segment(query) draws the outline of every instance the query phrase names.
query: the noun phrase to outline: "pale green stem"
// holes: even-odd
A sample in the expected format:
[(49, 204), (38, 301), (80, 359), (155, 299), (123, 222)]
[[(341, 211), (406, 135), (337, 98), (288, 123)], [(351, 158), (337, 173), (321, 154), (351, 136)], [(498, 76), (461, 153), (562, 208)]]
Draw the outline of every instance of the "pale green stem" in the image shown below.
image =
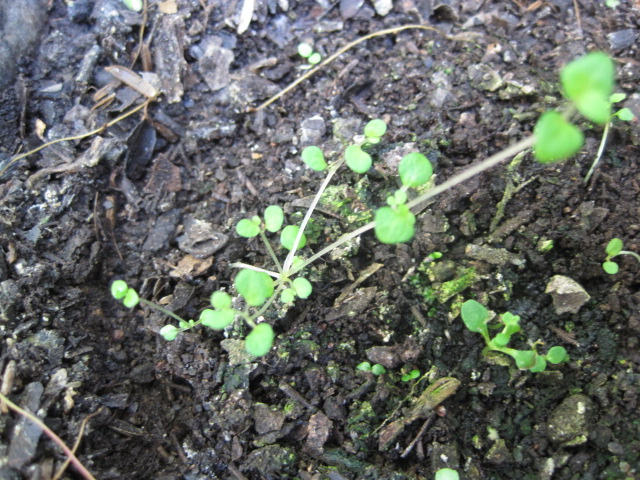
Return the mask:
[(602, 157), (606, 144), (611, 124), (611, 122), (606, 122), (604, 130), (596, 157), (584, 179), (584, 183), (588, 182), (595, 169)]
[(260, 236), (265, 246), (275, 265), (279, 273), (282, 273), (283, 271), (279, 261), (275, 254), (275, 253), (272, 248), (270, 243), (263, 230), (261, 228), (260, 232)]
[(256, 271), (265, 273), (277, 279), (281, 277), (280, 273), (278, 273), (265, 269), (241, 262), (235, 262), (230, 264), (231, 267), (236, 268), (242, 268)]
[(637, 254), (637, 253), (630, 251), (622, 251), (617, 255), (629, 255), (633, 257), (638, 261), (640, 262), (640, 255)]
[(140, 297), (139, 301), (143, 304), (175, 319), (180, 322), (185, 322), (185, 320), (176, 314), (154, 303)]
[(288, 254), (284, 262), (283, 267), (283, 272), (289, 272), (290, 269), (299, 244), (307, 224), (324, 191), (328, 185), (331, 179), (338, 169), (345, 161), (344, 157), (338, 161), (333, 165), (332, 165), (327, 174), (313, 200), (306, 213), (301, 224), (297, 235), (291, 249)]

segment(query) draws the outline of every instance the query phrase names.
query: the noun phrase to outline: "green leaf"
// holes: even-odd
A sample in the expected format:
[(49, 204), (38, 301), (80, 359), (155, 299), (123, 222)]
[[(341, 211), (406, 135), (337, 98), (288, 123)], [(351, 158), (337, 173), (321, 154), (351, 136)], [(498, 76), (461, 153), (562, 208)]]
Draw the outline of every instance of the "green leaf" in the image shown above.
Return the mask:
[(491, 343), (496, 346), (496, 347), (501, 348), (505, 347), (509, 342), (510, 341), (510, 337), (511, 336), (506, 333), (499, 333), (492, 339)]
[(166, 325), (160, 329), (159, 334), (167, 341), (171, 341), (175, 339), (180, 332), (180, 330), (176, 327), (172, 325)]
[(386, 373), (386, 371), (385, 367), (380, 364), (374, 364), (371, 368), (371, 372), (375, 375), (381, 375), (385, 373)]
[(550, 363), (554, 364), (558, 364), (569, 360), (568, 354), (565, 348), (560, 346), (554, 346), (547, 352), (546, 358)]
[(459, 475), (457, 471), (450, 468), (440, 468), (435, 474), (435, 480), (459, 480)]
[(609, 99), (610, 103), (615, 104), (613, 103), (618, 103), (624, 100), (627, 96), (626, 94), (622, 93), (615, 93), (611, 95)]
[(317, 52), (313, 52), (307, 59), (308, 63), (312, 65), (315, 65), (319, 63), (322, 59), (321, 54)]
[(402, 184), (407, 187), (416, 187), (425, 184), (431, 177), (433, 173), (433, 169), (431, 164), (425, 156), (417, 152), (413, 152), (403, 157), (398, 167), (399, 172)]
[(123, 305), (128, 308), (133, 308), (138, 305), (139, 301), (140, 301), (139, 297), (137, 293), (134, 289), (130, 288), (128, 288), (128, 289), (123, 300)]
[(531, 351), (524, 351), (516, 350), (511, 354), (515, 361), (518, 368), (522, 370), (527, 370), (533, 368), (536, 364), (536, 357), (539, 357), (535, 352)]
[(297, 296), (303, 299), (307, 298), (311, 295), (312, 291), (312, 284), (306, 279), (301, 277), (297, 277), (299, 278), (294, 279), (292, 283), (294, 289)]
[(124, 280), (115, 280), (111, 286), (111, 294), (114, 298), (118, 300), (122, 300), (125, 296), (129, 288), (127, 284)]
[(612, 275), (617, 274), (619, 270), (619, 265), (615, 262), (609, 261), (602, 263), (602, 267), (605, 272)]
[(636, 117), (630, 109), (625, 107), (617, 111), (614, 115), (618, 117), (621, 121), (627, 121), (627, 122), (631, 121)]
[(362, 150), (360, 146), (356, 145), (351, 145), (346, 148), (344, 154), (347, 166), (354, 172), (362, 174), (366, 173), (370, 168), (372, 164), (372, 159), (370, 155)]
[(544, 371), (546, 369), (547, 363), (544, 357), (536, 354), (536, 358), (535, 365), (529, 369), (532, 373), (536, 373)]
[(268, 231), (272, 232), (276, 232), (280, 230), (284, 221), (284, 214), (283, 210), (280, 206), (274, 205), (270, 205), (265, 209), (264, 214), (265, 227)]
[(299, 55), (304, 58), (308, 58), (313, 52), (313, 50), (312, 46), (307, 43), (303, 42), (299, 44), (298, 45), (297, 50)]
[(313, 170), (318, 171), (324, 171), (327, 167), (327, 163), (324, 158), (323, 152), (319, 147), (315, 146), (308, 146), (303, 149), (301, 153), (301, 157), (303, 161), (307, 166)]
[(612, 238), (608, 243), (606, 247), (605, 251), (608, 257), (612, 257), (616, 256), (620, 254), (623, 248), (623, 243), (621, 239), (617, 238)]
[(242, 269), (236, 277), (234, 283), (239, 294), (243, 296), (248, 305), (256, 307), (262, 305), (273, 294), (274, 290), (273, 280), (268, 274), (248, 269)]
[(579, 150), (583, 143), (584, 137), (579, 128), (569, 122), (560, 114), (554, 111), (550, 111), (543, 114), (538, 121), (534, 129), (534, 134), (536, 141), (534, 148), (534, 154), (539, 163), (549, 163), (564, 159), (574, 154)]
[(461, 316), (466, 328), (472, 332), (479, 333), (487, 332), (487, 328), (486, 324), (489, 319), (489, 311), (481, 304), (474, 300), (466, 300), (461, 307)]
[(217, 310), (205, 309), (200, 315), (201, 324), (214, 330), (222, 330), (231, 324), (235, 318), (235, 311), (230, 308), (228, 308)]
[(364, 361), (362, 362), (356, 366), (356, 369), (361, 371), (370, 372), (372, 367), (370, 363), (368, 361)]
[(275, 335), (271, 325), (264, 323), (256, 325), (246, 338), (245, 341), (245, 348), (247, 352), (254, 356), (259, 357), (266, 355), (272, 347)]
[[(299, 226), (289, 225), (282, 230), (280, 240), (282, 246), (288, 250), (292, 250), (294, 242), (299, 230)], [(306, 244), (306, 237), (304, 233), (303, 234), (298, 245), (298, 249), (303, 248)]]
[(143, 6), (143, 0), (122, 0), (125, 6), (129, 9), (136, 12), (140, 12), (142, 10)]
[(610, 98), (613, 92), (615, 71), (613, 62), (609, 56), (601, 52), (592, 52), (566, 65), (560, 73), (561, 83), (566, 97), (575, 103), (578, 110), (587, 118), (597, 124), (605, 124), (611, 118), (611, 105)]
[(379, 119), (374, 119), (367, 123), (364, 128), (364, 133), (365, 137), (370, 138), (380, 138), (386, 133), (387, 129), (387, 125), (383, 120)]
[(246, 238), (250, 238), (254, 237), (258, 235), (260, 231), (260, 227), (254, 222), (250, 219), (244, 219), (240, 220), (236, 226), (236, 230), (239, 235)]
[(280, 298), (282, 303), (290, 303), (294, 301), (295, 299), (295, 291), (291, 288), (287, 288), (282, 291), (281, 296)]
[(395, 208), (389, 207), (381, 207), (376, 211), (374, 220), (375, 224), (374, 231), (379, 241), (386, 244), (390, 244), (406, 242), (412, 239), (414, 235), (415, 216), (406, 205), (399, 205)]
[(210, 301), (211, 305), (216, 309), (221, 309), (230, 308), (232, 304), (232, 300), (229, 294), (225, 292), (221, 291), (216, 291), (212, 293)]

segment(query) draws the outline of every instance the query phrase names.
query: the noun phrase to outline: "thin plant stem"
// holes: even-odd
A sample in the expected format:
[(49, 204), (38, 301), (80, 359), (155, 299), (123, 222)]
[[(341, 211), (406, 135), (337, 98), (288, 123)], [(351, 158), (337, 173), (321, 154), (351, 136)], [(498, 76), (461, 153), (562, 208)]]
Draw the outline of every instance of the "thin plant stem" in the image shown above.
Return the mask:
[(263, 230), (261, 229), (259, 233), (262, 240), (277, 269), (279, 273), (282, 273), (283, 271), (282, 267), (270, 243)]
[(345, 161), (344, 157), (335, 163), (329, 170), (327, 174), (306, 213), (301, 224), (297, 235), (291, 249), (286, 258), (283, 265), (283, 270), (288, 273), (290, 269), (299, 244), (307, 224), (313, 212), (330, 181), (339, 168)]
[(637, 253), (630, 251), (622, 250), (624, 251), (619, 251), (621, 252), (617, 255), (629, 255), (635, 258), (636, 260), (640, 262), (640, 255), (637, 254)]
[(183, 318), (172, 312), (166, 309), (155, 303), (142, 298), (138, 300), (143, 304), (173, 318), (180, 322), (186, 322)]
[(603, 154), (606, 145), (611, 124), (611, 122), (606, 122), (605, 126), (601, 140), (595, 159), (590, 168), (584, 179), (584, 183), (588, 183), (589, 180), (600, 160)]
[(265, 273), (277, 279), (281, 277), (280, 273), (275, 272), (248, 264), (241, 262), (235, 262), (230, 264), (230, 267), (237, 268), (242, 268), (256, 271)]
[(96, 480), (95, 478), (86, 468), (58, 435), (54, 432), (35, 415), (23, 409), (11, 401), (4, 395), (0, 393), (0, 400), (5, 403), (8, 407), (37, 425), (50, 439), (60, 447), (70, 460), (73, 465), (83, 478), (90, 480)]

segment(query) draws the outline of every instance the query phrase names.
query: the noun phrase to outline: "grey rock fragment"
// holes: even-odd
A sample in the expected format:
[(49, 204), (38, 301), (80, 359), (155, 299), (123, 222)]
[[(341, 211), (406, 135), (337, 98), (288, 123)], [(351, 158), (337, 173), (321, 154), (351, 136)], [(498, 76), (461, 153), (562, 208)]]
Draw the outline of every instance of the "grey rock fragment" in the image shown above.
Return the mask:
[(324, 445), (328, 439), (333, 423), (322, 411), (320, 411), (310, 417), (308, 425), (308, 433), (305, 445), (306, 450), (316, 454), (322, 454)]
[(373, 5), (375, 10), (377, 14), (381, 16), (385, 16), (392, 10), (393, 4), (392, 0), (373, 0)]
[[(42, 433), (41, 428), (25, 417), (21, 417), (13, 430), (8, 452), (8, 464), (15, 469), (20, 469), (29, 462), (30, 462), (36, 452), (37, 444)], [(32, 413), (37, 412), (44, 389), (43, 385), (38, 382), (33, 382), (25, 387), (24, 399), (21, 405), (22, 408)]]
[(320, 115), (316, 115), (306, 119), (301, 124), (301, 137), (300, 142), (302, 146), (316, 145), (326, 132), (326, 125), (324, 120)]
[(343, 19), (348, 19), (354, 17), (357, 13), (359, 9), (363, 6), (365, 0), (340, 0), (339, 9), (340, 7), (340, 14)]
[(372, 347), (366, 350), (366, 355), (368, 360), (373, 363), (378, 363), (382, 365), (386, 368), (393, 368), (397, 367), (400, 363), (400, 359), (396, 351), (395, 347), (375, 346), (377, 347)]
[(503, 266), (509, 263), (518, 266), (523, 265), (525, 262), (524, 258), (516, 254), (510, 252), (505, 249), (471, 244), (466, 247), (465, 253), (468, 257), (496, 265)]
[(211, 40), (206, 47), (203, 56), (199, 59), (198, 64), (199, 70), (201, 75), (209, 87), (213, 92), (217, 91), (228, 86), (231, 81), (230, 74), (230, 66), (234, 59), (233, 51), (222, 46), (222, 39), (216, 37)]
[(594, 409), (594, 405), (590, 398), (582, 394), (576, 394), (565, 399), (552, 413), (547, 423), (546, 430), (547, 437), (553, 442), (565, 446), (571, 446), (580, 445), (586, 443), (589, 432), (591, 429), (591, 422)]
[(284, 422), (285, 418), (284, 413), (278, 410), (273, 410), (267, 405), (263, 403), (255, 403), (253, 413), (255, 429), (260, 436), (272, 432), (279, 432)]
[(619, 51), (632, 46), (636, 40), (636, 34), (634, 29), (624, 29), (609, 33), (607, 36), (609, 43), (611, 51)]
[(199, 259), (205, 259), (226, 245), (228, 240), (228, 236), (220, 232), (215, 231), (212, 225), (208, 222), (192, 218), (187, 218), (184, 223), (185, 230), (185, 234), (177, 238), (179, 247), (183, 251), (190, 254)]
[(547, 285), (545, 292), (551, 294), (555, 310), (558, 315), (569, 312), (572, 313), (577, 313), (582, 306), (590, 299), (590, 295), (586, 292), (582, 286), (572, 279), (568, 277), (560, 275), (555, 275)]
[(175, 209), (161, 215), (157, 219), (155, 224), (149, 233), (142, 247), (145, 251), (155, 252), (164, 248), (168, 247), (169, 242), (176, 231), (177, 225), (181, 216), (181, 210)]

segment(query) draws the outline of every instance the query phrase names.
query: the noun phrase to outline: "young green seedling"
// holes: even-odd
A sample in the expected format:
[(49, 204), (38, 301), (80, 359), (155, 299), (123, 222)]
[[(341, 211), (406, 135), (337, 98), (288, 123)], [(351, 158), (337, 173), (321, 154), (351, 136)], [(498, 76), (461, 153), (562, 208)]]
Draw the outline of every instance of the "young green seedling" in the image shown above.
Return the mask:
[(619, 269), (619, 265), (611, 260), (613, 258), (619, 255), (629, 255), (631, 256), (640, 262), (640, 255), (634, 252), (626, 250), (623, 250), (623, 243), (621, 239), (617, 238), (613, 238), (607, 245), (605, 250), (606, 254), (605, 262), (602, 265), (603, 270), (607, 273), (612, 275), (618, 273)]
[(501, 315), (499, 320), (503, 326), (502, 330), (492, 338), (490, 337), (488, 323), (490, 319), (490, 313), (483, 305), (474, 300), (468, 300), (461, 306), (461, 317), (468, 330), (482, 335), (487, 346), (484, 351), (497, 351), (511, 356), (515, 361), (518, 368), (524, 370), (528, 370), (532, 372), (540, 372), (546, 370), (547, 362), (556, 364), (569, 360), (568, 354), (565, 349), (559, 346), (554, 346), (544, 355), (537, 353), (536, 348), (538, 342), (532, 344), (530, 350), (519, 350), (507, 347), (513, 335), (520, 331), (519, 321), (520, 317), (509, 312)]
[[(242, 219), (236, 226), (237, 233), (246, 238), (260, 237), (275, 266), (276, 272), (239, 262), (230, 265), (240, 269), (234, 282), (235, 288), (244, 303), (242, 309), (232, 308), (228, 302), (212, 304), (214, 308), (205, 310), (198, 320), (185, 320), (159, 306), (154, 307), (178, 321), (178, 326), (167, 325), (159, 332), (168, 340), (173, 340), (181, 332), (201, 324), (214, 329), (224, 328), (240, 316), (252, 329), (246, 340), (247, 350), (257, 356), (267, 354), (275, 338), (271, 325), (255, 322), (278, 298), (284, 304), (289, 304), (299, 298), (307, 298), (312, 292), (311, 282), (298, 275), (302, 270), (324, 255), (368, 231), (373, 229), (379, 241), (386, 243), (406, 242), (413, 238), (416, 219), (412, 209), (441, 193), (532, 147), (537, 160), (542, 163), (557, 161), (573, 154), (579, 149), (583, 141), (582, 133), (558, 112), (547, 112), (538, 120), (532, 137), (526, 138), (409, 200), (409, 189), (425, 185), (432, 178), (432, 165), (421, 153), (412, 153), (404, 157), (399, 164), (400, 187), (387, 197), (387, 206), (377, 209), (373, 221), (344, 235), (304, 260), (295, 255), (306, 243), (305, 229), (321, 197), (335, 173), (344, 163), (356, 173), (364, 174), (371, 168), (372, 160), (368, 146), (379, 142), (386, 131), (386, 124), (381, 120), (373, 120), (364, 127), (364, 134), (347, 147), (342, 158), (329, 164), (318, 146), (309, 146), (302, 151), (302, 160), (310, 168), (326, 175), (299, 225), (287, 225), (283, 229), (284, 213), (279, 206), (270, 206), (265, 210), (263, 219), (258, 216)], [(595, 122), (604, 123), (611, 117), (611, 106), (609, 100), (613, 86), (613, 63), (607, 56), (596, 52), (570, 63), (562, 71), (562, 83), (566, 98), (586, 117)], [(536, 371), (544, 369), (547, 360), (554, 364), (565, 360), (566, 352), (560, 347), (553, 347), (546, 356), (536, 354), (534, 345), (531, 351), (521, 351), (507, 348), (506, 343), (519, 328), (516, 316), (503, 316), (504, 330), (493, 340), (483, 333), (490, 348), (513, 356), (520, 367)], [(151, 302), (139, 298), (136, 292), (125, 284), (115, 283), (112, 294), (130, 308), (139, 302), (151, 306)], [(281, 264), (267, 237), (267, 233), (280, 233), (279, 244), (289, 252)]]
[(309, 68), (319, 63), (323, 59), (320, 53), (314, 51), (312, 46), (307, 43), (303, 42), (298, 45), (297, 50), (299, 55), (306, 60), (310, 64), (304, 68)]
[(459, 475), (457, 471), (453, 469), (449, 468), (440, 468), (435, 474), (435, 480), (459, 480)]
[(364, 361), (356, 366), (356, 369), (362, 371), (371, 373), (375, 375), (381, 375), (386, 373), (385, 367), (380, 364), (376, 364), (372, 365), (368, 361)]

